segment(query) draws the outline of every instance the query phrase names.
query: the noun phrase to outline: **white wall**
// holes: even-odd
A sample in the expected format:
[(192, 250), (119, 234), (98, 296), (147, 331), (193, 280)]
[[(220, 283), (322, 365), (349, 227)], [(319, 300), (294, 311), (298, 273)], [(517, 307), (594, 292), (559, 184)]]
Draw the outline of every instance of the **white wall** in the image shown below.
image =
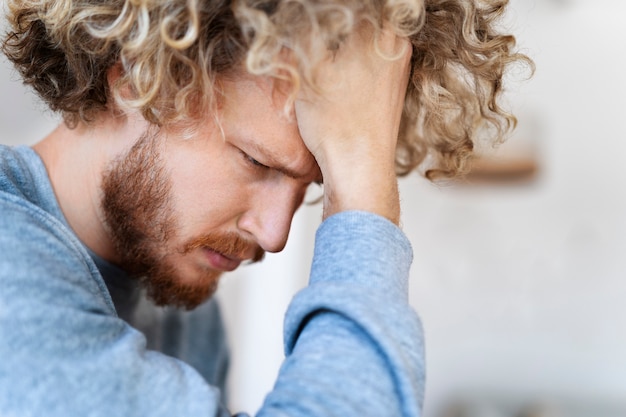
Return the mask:
[[(415, 259), (412, 271), (411, 301), (422, 317), (427, 337), (428, 382), (425, 417), (436, 417), (452, 401), (469, 397), (472, 401), (551, 402), (609, 403), (626, 401), (626, 245), (626, 176), (622, 160), (626, 154), (626, 56), (626, 3), (616, 0), (512, 0), (513, 12), (509, 16), (521, 47), (535, 59), (538, 72), (530, 82), (515, 84), (509, 100), (520, 116), (520, 131), (512, 140), (531, 143), (538, 147), (541, 170), (536, 182), (519, 186), (436, 187), (415, 176), (402, 181), (404, 228), (414, 245)], [(286, 252), (270, 256), (265, 263), (239, 271), (224, 280), (219, 295), (223, 302), (234, 354), (231, 394), (232, 409), (254, 412), (271, 386), (282, 357), (282, 316), (291, 295), (305, 283), (310, 260), (312, 235), (319, 220), (319, 207), (306, 207), (298, 213)], [(38, 108), (9, 76), (6, 65), (0, 66), (0, 143), (34, 142), (53, 126), (51, 119), (36, 116)]]
[(414, 179), (403, 184), (405, 229), (414, 244), (416, 259), (413, 269), (412, 303), (420, 312), (426, 328), (428, 356), (427, 416), (432, 416), (454, 397), (508, 399), (512, 401), (575, 403), (626, 403), (626, 175), (623, 161), (626, 154), (626, 24), (626, 3), (617, 0), (565, 2), (515, 0), (513, 17), (520, 45), (536, 60), (537, 72), (531, 82), (519, 85), (510, 98), (520, 115), (520, 133), (512, 141), (533, 141), (539, 150), (541, 169), (539, 180), (530, 185), (505, 188), (490, 187), (436, 188)]
[(0, 144), (32, 144), (41, 139), (55, 127), (57, 118), (52, 114), (45, 110), (45, 106), (36, 100), (34, 94), (24, 88), (18, 80), (18, 75), (9, 67), (4, 55), (0, 54)]

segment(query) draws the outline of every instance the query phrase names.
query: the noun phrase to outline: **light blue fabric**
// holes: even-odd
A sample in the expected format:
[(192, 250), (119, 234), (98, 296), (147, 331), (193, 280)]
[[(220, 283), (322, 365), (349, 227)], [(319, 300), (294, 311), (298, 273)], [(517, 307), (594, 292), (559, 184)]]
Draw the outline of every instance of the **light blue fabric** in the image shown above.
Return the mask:
[[(228, 359), (219, 310), (213, 301), (190, 313), (152, 307), (121, 271), (90, 254), (68, 227), (59, 208), (43, 164), (31, 148), (0, 146), (0, 417), (47, 416), (178, 416), (228, 416), (221, 388)], [(420, 416), (423, 397), (424, 377), (423, 337), (419, 319), (407, 302), (408, 273), (412, 257), (409, 241), (396, 226), (384, 219), (368, 213), (346, 212), (327, 219), (318, 230), (310, 285), (294, 297), (285, 318), (285, 359), (274, 388), (268, 395), (258, 416)]]

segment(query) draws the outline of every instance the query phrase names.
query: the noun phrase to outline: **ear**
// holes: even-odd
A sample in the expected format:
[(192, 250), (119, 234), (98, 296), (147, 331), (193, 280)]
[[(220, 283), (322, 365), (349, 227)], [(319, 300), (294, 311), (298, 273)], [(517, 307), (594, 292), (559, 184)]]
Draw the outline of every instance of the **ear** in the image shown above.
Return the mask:
[(140, 113), (136, 110), (124, 105), (120, 100), (130, 99), (132, 98), (131, 91), (123, 76), (125, 72), (122, 63), (118, 61), (107, 70), (106, 74), (109, 93), (108, 108), (115, 117), (122, 117), (131, 116), (136, 113)]
[[(124, 71), (122, 64), (118, 61), (107, 70), (106, 74), (108, 87), (110, 91), (113, 91), (114, 86), (119, 83), (121, 78)], [(117, 87), (119, 88), (119, 84)]]
[(131, 99), (132, 97), (130, 89), (125, 81), (123, 77), (125, 71), (121, 62), (118, 61), (108, 69), (106, 74), (109, 91), (112, 101), (113, 107), (119, 110), (119, 104), (116, 99), (118, 97), (125, 99)]

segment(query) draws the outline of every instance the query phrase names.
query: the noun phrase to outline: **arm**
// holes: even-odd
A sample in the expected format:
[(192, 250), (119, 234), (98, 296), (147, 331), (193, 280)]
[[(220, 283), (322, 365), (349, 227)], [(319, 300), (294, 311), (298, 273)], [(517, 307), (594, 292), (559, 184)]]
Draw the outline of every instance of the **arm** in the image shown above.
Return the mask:
[(310, 285), (298, 294), (290, 306), (285, 320), (285, 348), (287, 356), (274, 389), (268, 396), (260, 415), (319, 416), (420, 416), (423, 397), (424, 375), (423, 337), (419, 319), (407, 302), (408, 275), (412, 254), (409, 242), (399, 229), (384, 218), (365, 212), (344, 212), (328, 218), (318, 230)]
[(420, 416), (424, 383), (423, 336), (418, 318), (408, 304), (407, 287), (412, 254), (409, 242), (396, 226), (399, 221), (399, 200), (395, 170), (395, 148), (408, 77), (408, 65), (411, 49), (407, 41), (385, 31), (378, 38), (379, 52), (398, 59), (384, 59), (374, 49), (368, 33), (364, 30), (353, 35), (332, 58), (326, 61), (318, 73), (323, 95), (305, 91), (295, 107), (301, 135), (320, 166), (324, 181), (324, 222), (318, 231), (309, 286), (295, 298), (289, 309), (285, 324), (285, 346), (287, 357), (273, 392), (269, 394), (260, 415), (319, 416)]

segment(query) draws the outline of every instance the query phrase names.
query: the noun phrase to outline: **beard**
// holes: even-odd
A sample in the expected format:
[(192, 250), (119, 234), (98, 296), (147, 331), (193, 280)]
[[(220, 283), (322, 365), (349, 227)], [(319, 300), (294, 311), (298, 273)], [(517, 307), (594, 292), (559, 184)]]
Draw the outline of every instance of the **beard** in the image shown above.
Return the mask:
[[(106, 225), (113, 245), (119, 260), (118, 265), (132, 277), (137, 279), (147, 292), (147, 296), (158, 305), (169, 305), (192, 310), (215, 293), (222, 272), (197, 265), (193, 266), (193, 280), (183, 273), (179, 262), (190, 252), (204, 248), (232, 257), (237, 257), (249, 250), (253, 244), (234, 233), (208, 233), (190, 239), (177, 248), (170, 247), (176, 239), (177, 222), (173, 207), (171, 182), (159, 153), (160, 141), (155, 132), (146, 132), (123, 158), (115, 160), (104, 175), (102, 185), (102, 206)], [(264, 251), (258, 246), (253, 262), (263, 259)]]

